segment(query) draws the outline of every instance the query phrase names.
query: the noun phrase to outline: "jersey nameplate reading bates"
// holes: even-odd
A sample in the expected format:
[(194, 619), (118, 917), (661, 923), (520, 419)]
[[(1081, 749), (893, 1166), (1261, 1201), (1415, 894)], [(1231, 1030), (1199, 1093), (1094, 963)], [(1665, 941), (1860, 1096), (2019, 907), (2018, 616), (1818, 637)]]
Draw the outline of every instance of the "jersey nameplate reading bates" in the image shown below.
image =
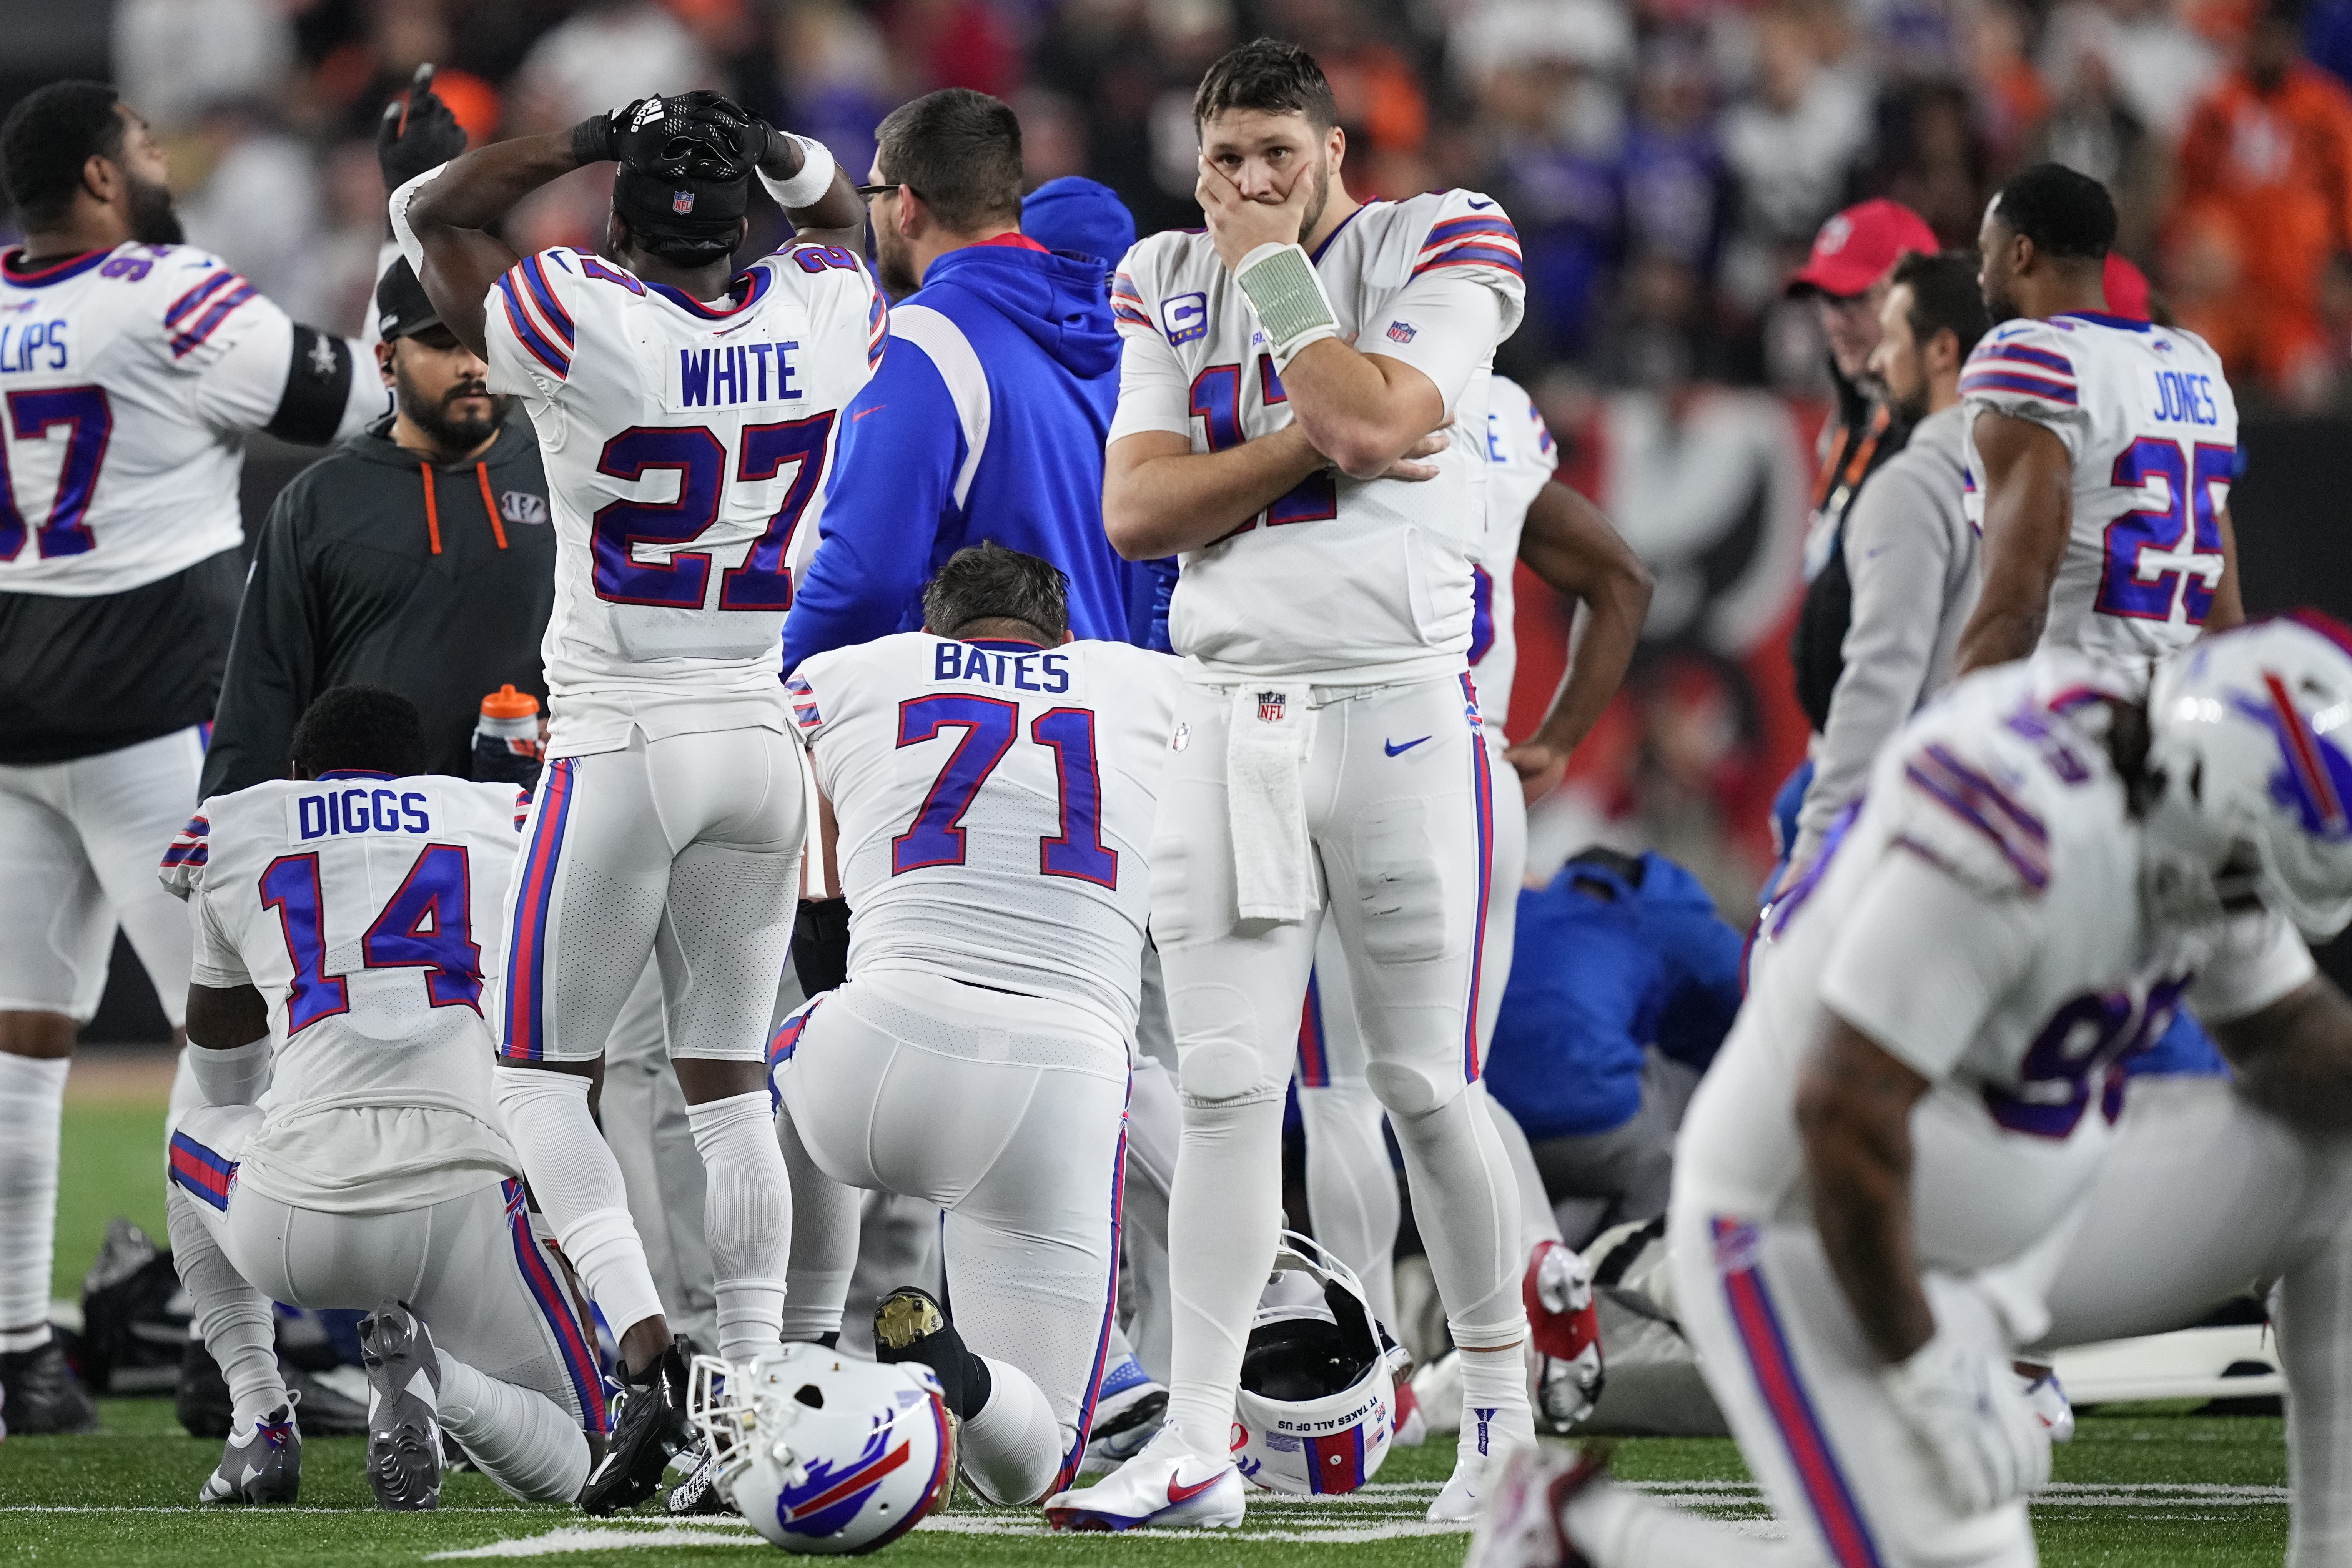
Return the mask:
[(1068, 655), (1060, 653), (1011, 655), (969, 644), (941, 642), (936, 649), (934, 680), (981, 680), (1022, 690), (1060, 695), (1069, 689)]

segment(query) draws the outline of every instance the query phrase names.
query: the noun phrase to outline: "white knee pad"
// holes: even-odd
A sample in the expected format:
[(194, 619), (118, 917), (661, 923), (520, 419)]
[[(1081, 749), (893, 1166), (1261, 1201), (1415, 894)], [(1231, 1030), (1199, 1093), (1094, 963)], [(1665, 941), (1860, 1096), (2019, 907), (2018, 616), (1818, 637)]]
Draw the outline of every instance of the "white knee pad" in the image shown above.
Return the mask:
[(1383, 1107), (1395, 1116), (1425, 1116), (1446, 1106), (1467, 1087), (1458, 1073), (1435, 1074), (1410, 1063), (1374, 1061), (1366, 1066), (1366, 1080)]
[(1186, 986), (1173, 1005), (1181, 1018), (1179, 1080), (1183, 1100), (1192, 1104), (1244, 1102), (1282, 1094), (1285, 1084), (1265, 1070), (1257, 1011), (1250, 994), (1240, 987), (1214, 984)]

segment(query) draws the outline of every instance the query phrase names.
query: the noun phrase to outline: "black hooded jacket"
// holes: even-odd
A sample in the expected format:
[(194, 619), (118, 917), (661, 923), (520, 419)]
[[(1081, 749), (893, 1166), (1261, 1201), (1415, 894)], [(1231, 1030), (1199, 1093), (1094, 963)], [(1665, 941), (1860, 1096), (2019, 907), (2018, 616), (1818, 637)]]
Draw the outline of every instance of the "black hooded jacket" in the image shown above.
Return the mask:
[(390, 417), (342, 444), (296, 477), (272, 504), (239, 607), (200, 790), (207, 797), (286, 774), (290, 731), (310, 701), (331, 685), (381, 685), (410, 698), (424, 714), (431, 771), (465, 778), (471, 775), (471, 735), (482, 698), (506, 682), (546, 699), (540, 646), (552, 605), (556, 544), (536, 435), (518, 411), (478, 462), (436, 467), (393, 442)]

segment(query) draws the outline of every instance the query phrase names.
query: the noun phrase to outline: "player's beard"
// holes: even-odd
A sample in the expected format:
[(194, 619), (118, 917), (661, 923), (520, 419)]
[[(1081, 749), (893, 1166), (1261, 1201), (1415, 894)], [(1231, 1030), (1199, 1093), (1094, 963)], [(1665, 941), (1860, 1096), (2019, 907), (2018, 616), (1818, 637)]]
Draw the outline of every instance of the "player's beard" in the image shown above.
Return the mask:
[(1311, 199), (1302, 217), (1299, 243), (1304, 244), (1307, 236), (1315, 232), (1328, 206), (1332, 175), (1332, 161), (1327, 153), (1316, 168)]
[(1991, 324), (1996, 325), (2021, 317), (2024, 313), (2011, 296), (1995, 285), (1986, 284), (1982, 289), (1982, 297)]
[[(460, 383), (436, 400), (426, 397), (413, 385), (404, 370), (395, 369), (396, 393), (401, 412), (431, 438), (441, 452), (454, 454), (468, 452), (493, 436), (511, 407), (511, 396), (488, 394), (482, 382)], [(487, 395), (490, 411), (484, 416), (459, 416), (452, 412), (452, 405), (462, 398), (479, 398)]]
[(175, 211), (171, 188), (160, 182), (149, 182), (127, 175), (127, 184), (131, 237), (135, 243), (155, 246), (182, 244), (184, 240), (184, 231)]

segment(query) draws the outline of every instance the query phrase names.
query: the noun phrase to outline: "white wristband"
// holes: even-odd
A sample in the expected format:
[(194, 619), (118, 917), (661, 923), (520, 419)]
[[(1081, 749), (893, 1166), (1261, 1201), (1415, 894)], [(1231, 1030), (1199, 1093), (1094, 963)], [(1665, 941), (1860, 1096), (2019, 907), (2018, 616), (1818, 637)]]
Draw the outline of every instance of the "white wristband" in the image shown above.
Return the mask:
[(219, 1106), (256, 1104), (269, 1080), (272, 1065), (272, 1041), (266, 1036), (243, 1046), (226, 1049), (210, 1048), (192, 1044), (186, 1047), (192, 1075), (209, 1105)]
[(1339, 336), (1335, 313), (1310, 259), (1301, 246), (1267, 243), (1252, 250), (1234, 268), (1234, 276), (1265, 331), (1277, 374), (1286, 369), (1291, 359), (1311, 342)]
[(831, 187), (838, 163), (823, 142), (789, 132), (782, 132), (802, 147), (804, 160), (801, 171), (787, 180), (778, 180), (761, 171), (761, 183), (775, 201), (788, 211), (815, 205)]
[(408, 209), (418, 192), (428, 183), (439, 177), (448, 165), (445, 163), (417, 175), (394, 192), (388, 199), (388, 214), (395, 242), (404, 257), (421, 279), (425, 259), (421, 245), (415, 237), (408, 216)]

